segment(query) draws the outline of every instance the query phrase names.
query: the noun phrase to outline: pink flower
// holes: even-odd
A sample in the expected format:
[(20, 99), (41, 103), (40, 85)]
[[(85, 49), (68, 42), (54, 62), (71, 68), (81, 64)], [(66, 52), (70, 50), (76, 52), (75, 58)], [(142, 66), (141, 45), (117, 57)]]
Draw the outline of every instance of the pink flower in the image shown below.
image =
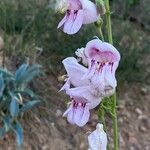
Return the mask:
[[(66, 94), (70, 96), (71, 100), (70, 104), (64, 115), (71, 124), (75, 124), (79, 126), (83, 126), (88, 122), (90, 114), (89, 110), (95, 108), (101, 101), (103, 97), (112, 95), (115, 89), (117, 82), (116, 84), (115, 72), (118, 66), (119, 61), (120, 59), (120, 55), (118, 51), (111, 45), (109, 43), (103, 42), (98, 39), (96, 39), (91, 41), (86, 45), (85, 49), (82, 49), (80, 57), (84, 57), (84, 61), (86, 58), (89, 66), (89, 68), (87, 68), (78, 63), (77, 59), (73, 58), (75, 57), (70, 57), (63, 60), (63, 62), (65, 69), (66, 69), (68, 78), (65, 83), (61, 90), (65, 90)], [(74, 88), (69, 88), (72, 86)]]
[[(68, 34), (73, 34), (77, 33), (80, 29), (83, 23), (84, 24), (88, 24), (94, 22), (98, 20), (98, 15), (96, 7), (94, 3), (88, 0), (68, 0), (66, 1), (67, 5), (67, 10), (66, 13), (64, 17), (60, 22), (58, 26), (58, 28), (59, 28), (64, 25), (63, 31)], [(64, 6), (65, 8), (66, 6), (66, 5)]]
[(101, 102), (101, 98), (99, 97), (95, 97), (89, 92), (89, 88), (91, 87), (79, 87), (75, 88), (71, 88), (66, 90), (66, 93), (70, 96), (71, 100), (70, 105), (68, 108), (65, 112), (63, 116), (67, 117), (68, 122), (72, 124), (75, 124), (81, 127), (85, 125), (88, 121), (90, 116), (90, 112), (89, 110), (94, 108)]
[[(72, 123), (70, 124), (75, 124), (81, 127), (82, 126), (83, 126), (88, 122), (90, 114), (89, 110), (95, 108), (100, 103), (102, 98), (91, 93), (93, 92), (90, 92), (96, 90), (92, 88), (91, 85), (90, 81), (88, 79), (82, 80), (83, 75), (86, 73), (87, 73), (88, 69), (78, 63), (76, 59), (74, 57), (70, 57), (63, 60), (63, 63), (67, 72), (68, 78), (65, 84), (61, 90), (65, 90), (67, 95), (69, 95), (71, 99), (70, 105), (64, 114), (65, 117), (67, 117), (68, 122)], [(72, 84), (73, 88), (69, 88)]]
[(104, 131), (103, 129), (103, 125), (99, 123), (98, 123), (96, 127), (96, 130), (94, 131), (88, 136), (89, 148), (88, 150), (106, 150), (107, 148), (107, 141), (108, 143), (107, 139), (107, 135)]
[(116, 85), (117, 87), (117, 82), (115, 76), (115, 72), (118, 66), (120, 59), (120, 55), (116, 48), (110, 44), (102, 41), (98, 39), (95, 39), (91, 41), (87, 43), (87, 44), (84, 51), (86, 57), (88, 61), (89, 67), (88, 72), (84, 75), (83, 80), (88, 79), (90, 80), (92, 85), (96, 88), (99, 89), (99, 93), (103, 93), (102, 96), (105, 96), (106, 92), (109, 96), (110, 95), (114, 92)]

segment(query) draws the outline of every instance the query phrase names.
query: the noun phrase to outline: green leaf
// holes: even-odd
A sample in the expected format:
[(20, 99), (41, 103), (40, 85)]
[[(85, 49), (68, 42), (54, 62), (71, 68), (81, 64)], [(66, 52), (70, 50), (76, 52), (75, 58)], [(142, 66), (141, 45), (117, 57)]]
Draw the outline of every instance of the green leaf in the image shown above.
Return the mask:
[(18, 122), (13, 125), (12, 126), (12, 130), (15, 132), (16, 136), (17, 145), (20, 146), (22, 146), (23, 142), (23, 130), (22, 125)]
[(3, 138), (4, 137), (6, 132), (4, 127), (3, 127), (1, 128), (0, 129), (0, 138)]
[(28, 68), (28, 64), (22, 64), (16, 72), (15, 74), (15, 78), (17, 82), (19, 82), (23, 79), (24, 75)]
[(0, 76), (0, 99), (2, 97), (5, 86), (4, 83), (3, 75), (1, 73)]
[(7, 78), (8, 77), (14, 79), (14, 75), (6, 69), (4, 68), (0, 68), (0, 73), (4, 74), (3, 75), (3, 77)]
[(41, 65), (35, 64), (33, 65), (29, 68), (28, 69), (26, 73), (25, 74), (25, 79), (24, 77), (25, 82), (27, 82), (31, 81), (34, 77), (38, 76), (41, 72), (41, 70), (39, 70), (43, 67)]
[(23, 113), (27, 111), (37, 104), (37, 103), (41, 102), (38, 100), (34, 100), (30, 101), (24, 104), (20, 110), (20, 112), (24, 112)]
[(4, 125), (6, 132), (9, 131), (10, 126), (11, 122), (10, 118), (11, 117), (7, 116), (3, 118)]
[(13, 118), (17, 116), (19, 111), (19, 105), (16, 99), (16, 97), (13, 97), (11, 100), (10, 107), (10, 111), (11, 115)]
[[(37, 64), (35, 64), (30, 67), (28, 66), (26, 70), (24, 65), (24, 72), (22, 74), (20, 80), (19, 78), (19, 83), (22, 88), (23, 86), (22, 90), (23, 89), (25, 88), (27, 83), (33, 79), (34, 77), (38, 76), (41, 72), (41, 70), (40, 70), (42, 66)], [(18, 72), (17, 74), (19, 74)]]

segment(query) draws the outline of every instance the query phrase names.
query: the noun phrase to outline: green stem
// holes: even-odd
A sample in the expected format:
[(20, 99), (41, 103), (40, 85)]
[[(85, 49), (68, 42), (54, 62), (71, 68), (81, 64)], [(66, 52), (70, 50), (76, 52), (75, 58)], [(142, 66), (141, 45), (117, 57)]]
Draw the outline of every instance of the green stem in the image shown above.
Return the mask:
[(104, 42), (104, 38), (103, 33), (101, 27), (98, 27), (98, 30), (102, 41)]
[(105, 15), (106, 13), (106, 20), (108, 35), (109, 43), (113, 44), (112, 34), (111, 21), (111, 16), (109, 4), (109, 0), (105, 0), (105, 5), (106, 11)]
[[(114, 133), (113, 131), (114, 137), (113, 136), (114, 141), (114, 150), (118, 150), (119, 149), (118, 146), (119, 148), (118, 143), (118, 132), (117, 117), (116, 102), (116, 92), (115, 92), (112, 97), (113, 105), (113, 115), (114, 113), (113, 122), (113, 129)], [(113, 44), (112, 32), (111, 23), (111, 15), (110, 11), (109, 0), (105, 0), (106, 15), (106, 19), (107, 27), (108, 35), (109, 43)]]

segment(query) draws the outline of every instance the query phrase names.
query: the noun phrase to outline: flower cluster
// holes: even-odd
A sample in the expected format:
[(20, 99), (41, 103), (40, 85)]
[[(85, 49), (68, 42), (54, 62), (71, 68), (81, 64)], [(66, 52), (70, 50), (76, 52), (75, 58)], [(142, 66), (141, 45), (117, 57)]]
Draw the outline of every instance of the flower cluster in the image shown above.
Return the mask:
[[(120, 59), (120, 54), (114, 46), (106, 42), (102, 42), (101, 40), (97, 38), (90, 41), (86, 44), (85, 48), (81, 48), (77, 49), (75, 53), (77, 58), (73, 57), (69, 57), (63, 60), (62, 62), (65, 68), (67, 73), (65, 83), (61, 89), (65, 91), (70, 98), (70, 102), (68, 103), (68, 107), (62, 116), (66, 117), (69, 123), (77, 125), (81, 127), (85, 125), (88, 121), (90, 117), (90, 110), (98, 106), (104, 97), (111, 96), (115, 91), (116, 85), (117, 87), (117, 82), (115, 77), (115, 73), (119, 63)], [(102, 10), (101, 13), (102, 15), (105, 11), (104, 1), (98, 1), (99, 9), (94, 3), (89, 0), (60, 0), (56, 8), (59, 11), (65, 13), (65, 15), (58, 25), (58, 29), (63, 26), (64, 33), (70, 34), (74, 34), (79, 31), (83, 24), (87, 24), (95, 22), (99, 20), (100, 16), (100, 10)], [(107, 136), (103, 129), (102, 124), (98, 124), (95, 131), (90, 134), (88, 138), (89, 142), (89, 150), (106, 150), (107, 142)]]
[(91, 40), (93, 41), (88, 42), (85, 48), (77, 49), (76, 53), (85, 64), (87, 67), (84, 66), (80, 64), (79, 63), (77, 59), (73, 57), (69, 57), (63, 60), (63, 64), (65, 68), (67, 73), (67, 77), (68, 77), (65, 84), (64, 85), (61, 90), (65, 90), (66, 94), (70, 96), (71, 100), (68, 108), (64, 114), (64, 115), (71, 124), (75, 124), (79, 126), (83, 126), (88, 122), (90, 115), (90, 114), (89, 110), (94, 108), (99, 105), (102, 99), (113, 94), (117, 85), (117, 82), (115, 76), (115, 72), (118, 66), (120, 58), (120, 55), (116, 48), (110, 44), (102, 41), (98, 39)]

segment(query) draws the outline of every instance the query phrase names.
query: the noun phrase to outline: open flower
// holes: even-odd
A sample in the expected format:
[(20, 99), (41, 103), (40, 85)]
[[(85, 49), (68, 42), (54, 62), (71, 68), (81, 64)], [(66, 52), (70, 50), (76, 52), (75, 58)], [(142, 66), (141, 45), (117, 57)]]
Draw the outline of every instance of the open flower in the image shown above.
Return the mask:
[(68, 34), (73, 34), (77, 33), (80, 29), (83, 23), (84, 24), (88, 24), (94, 22), (98, 20), (98, 15), (96, 7), (94, 3), (88, 0), (65, 0), (65, 2), (63, 2), (64, 6), (61, 5), (61, 8), (64, 10), (62, 7), (64, 7), (66, 11), (64, 18), (61, 20), (58, 26), (58, 28), (59, 28), (64, 25), (63, 31)]
[(103, 125), (99, 123), (98, 123), (96, 127), (96, 130), (94, 131), (88, 136), (89, 148), (88, 150), (106, 150), (107, 148), (107, 136), (103, 129)]
[(120, 59), (120, 55), (116, 48), (110, 44), (102, 41), (98, 39), (95, 39), (91, 41), (87, 43), (87, 44), (84, 51), (85, 55), (87, 58), (89, 66), (88, 72), (84, 75), (83, 79), (90, 79), (91, 82), (93, 86), (103, 93), (104, 91), (104, 96), (106, 92), (110, 96), (113, 92), (117, 84), (117, 82), (115, 76), (115, 72), (118, 66)]
[(101, 101), (101, 97), (95, 97), (89, 92), (90, 88), (89, 90), (90, 87), (79, 87), (75, 88), (71, 88), (66, 90), (66, 93), (70, 96), (71, 100), (70, 104), (68, 108), (65, 112), (63, 116), (67, 117), (68, 122), (72, 124), (75, 124), (81, 127), (85, 125), (88, 121), (90, 116), (90, 111), (88, 110), (95, 108)]
[[(88, 79), (82, 80), (82, 77), (87, 73), (88, 69), (78, 63), (76, 59), (73, 57), (69, 57), (62, 61), (67, 72), (68, 79), (67, 80), (65, 84), (61, 90), (65, 90), (66, 94), (71, 98), (71, 102), (69, 102), (69, 106), (64, 115), (71, 124), (75, 124), (79, 126), (83, 126), (88, 122), (90, 114), (89, 110), (95, 108), (101, 102), (102, 98), (98, 96), (93, 94), (94, 92), (95, 89), (93, 89), (89, 80)], [(69, 88), (72, 84), (73, 88)], [(93, 92), (91, 92), (92, 90)]]

